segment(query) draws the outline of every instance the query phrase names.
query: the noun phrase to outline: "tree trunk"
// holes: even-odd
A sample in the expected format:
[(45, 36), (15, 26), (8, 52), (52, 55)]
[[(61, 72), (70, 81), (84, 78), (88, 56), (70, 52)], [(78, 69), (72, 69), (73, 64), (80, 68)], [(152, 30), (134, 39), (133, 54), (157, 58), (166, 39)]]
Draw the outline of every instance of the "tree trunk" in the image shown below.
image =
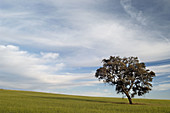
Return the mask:
[(132, 101), (130, 96), (128, 92), (126, 91), (125, 90), (123, 86), (122, 87), (122, 88), (127, 97), (129, 101), (129, 104), (132, 104)]
[(127, 98), (128, 96), (129, 104), (132, 104), (132, 101), (130, 96), (128, 95), (130, 94), (126, 94)]

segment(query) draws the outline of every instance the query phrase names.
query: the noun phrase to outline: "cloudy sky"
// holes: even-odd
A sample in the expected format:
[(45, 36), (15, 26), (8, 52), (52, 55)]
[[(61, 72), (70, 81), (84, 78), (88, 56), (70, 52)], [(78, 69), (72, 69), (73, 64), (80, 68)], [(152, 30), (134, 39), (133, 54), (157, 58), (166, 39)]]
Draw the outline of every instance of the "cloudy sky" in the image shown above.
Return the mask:
[(170, 14), (170, 0), (11, 0), (0, 0), (0, 88), (7, 89), (11, 89), (35, 91), (69, 94), (84, 95), (95, 96), (122, 97), (122, 95), (117, 95), (114, 89), (114, 87), (106, 85), (98, 81), (94, 76), (95, 70), (101, 66), (101, 60), (110, 56), (135, 56), (139, 57), (140, 61), (145, 62), (150, 70), (156, 72), (157, 77), (154, 78), (153, 85), (153, 90), (141, 98), (170, 99)]

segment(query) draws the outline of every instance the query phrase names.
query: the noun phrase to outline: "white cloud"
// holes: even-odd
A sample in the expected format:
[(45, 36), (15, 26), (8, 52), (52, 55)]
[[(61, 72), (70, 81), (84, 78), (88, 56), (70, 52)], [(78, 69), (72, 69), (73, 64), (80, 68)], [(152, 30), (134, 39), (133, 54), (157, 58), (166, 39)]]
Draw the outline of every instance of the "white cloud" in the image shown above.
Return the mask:
[(59, 58), (59, 54), (57, 53), (47, 53), (41, 52), (42, 57), (45, 59), (55, 59), (53, 60), (57, 59), (58, 56)]
[[(16, 88), (25, 88), (32, 87), (34, 90), (34, 86), (45, 84), (39, 87), (43, 87), (56, 88), (70, 87), (74, 87), (82, 85), (83, 86), (89, 86), (97, 83), (94, 81), (87, 81), (85, 80), (93, 80), (93, 75), (94, 73), (75, 74), (71, 73), (66, 74), (64, 71), (63, 74), (56, 74), (61, 71), (60, 70), (64, 68), (64, 64), (60, 62), (56, 62), (57, 58), (59, 54), (57, 53), (43, 53), (41, 58), (40, 55), (36, 54), (31, 54), (26, 51), (24, 51), (20, 50), (17, 46), (9, 45), (6, 46), (2, 45), (0, 47), (0, 55), (1, 53), (0, 60), (0, 65), (1, 71), (0, 69), (1, 82), (1, 86)], [(50, 60), (44, 60), (44, 58), (53, 58)], [(82, 82), (81, 80), (85, 81), (86, 81), (86, 82)]]
[(153, 90), (158, 91), (170, 90), (170, 84), (160, 84), (158, 85), (153, 87)]
[(166, 75), (169, 73), (170, 75), (169, 69), (170, 71), (170, 65), (169, 64), (167, 65), (161, 65), (153, 66), (149, 66), (148, 68), (156, 73), (157, 76)]

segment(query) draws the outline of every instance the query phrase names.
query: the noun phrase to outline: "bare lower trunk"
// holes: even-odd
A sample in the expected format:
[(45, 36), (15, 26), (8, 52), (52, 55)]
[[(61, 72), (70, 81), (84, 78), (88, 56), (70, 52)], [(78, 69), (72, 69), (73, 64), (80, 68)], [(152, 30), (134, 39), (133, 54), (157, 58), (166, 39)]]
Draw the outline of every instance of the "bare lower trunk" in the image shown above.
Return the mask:
[(129, 104), (132, 104), (132, 101), (130, 96), (128, 95), (130, 94), (126, 94), (127, 98), (128, 96)]
[(130, 96), (128, 92), (126, 91), (125, 90), (123, 86), (122, 87), (122, 88), (127, 97), (129, 101), (129, 104), (132, 104), (132, 101)]

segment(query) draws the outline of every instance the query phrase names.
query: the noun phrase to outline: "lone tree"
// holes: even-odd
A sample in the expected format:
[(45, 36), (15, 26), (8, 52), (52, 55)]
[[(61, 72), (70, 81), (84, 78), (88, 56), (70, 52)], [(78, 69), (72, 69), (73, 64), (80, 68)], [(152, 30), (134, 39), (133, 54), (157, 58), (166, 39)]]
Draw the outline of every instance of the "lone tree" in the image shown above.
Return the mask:
[(126, 95), (128, 99), (130, 104), (132, 104), (132, 102), (131, 98), (132, 98), (136, 95), (141, 96), (145, 94), (145, 93), (149, 93), (149, 92), (151, 89), (152, 85), (151, 83), (155, 74), (154, 72), (149, 70), (150, 69), (146, 69), (145, 63), (140, 63), (137, 57), (127, 57), (121, 58), (118, 56), (110, 56), (110, 58), (108, 59), (104, 59), (102, 60), (103, 64), (103, 66), (96, 70), (95, 77), (99, 79), (99, 80), (103, 80), (104, 83), (108, 83), (110, 85), (115, 85), (117, 93), (121, 93)]

